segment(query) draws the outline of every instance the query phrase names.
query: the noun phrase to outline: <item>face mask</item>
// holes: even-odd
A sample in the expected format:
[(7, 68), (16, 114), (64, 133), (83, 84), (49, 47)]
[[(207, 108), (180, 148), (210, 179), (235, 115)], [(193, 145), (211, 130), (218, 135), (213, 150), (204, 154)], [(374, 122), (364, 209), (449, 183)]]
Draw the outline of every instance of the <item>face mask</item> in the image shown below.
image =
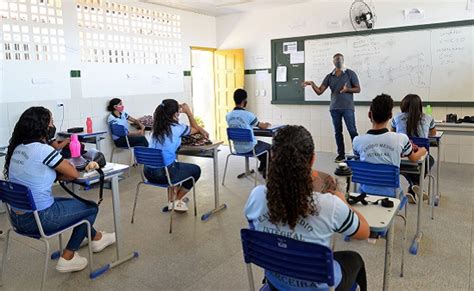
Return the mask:
[(115, 108), (118, 112), (123, 112), (124, 110), (124, 106), (122, 105), (116, 105)]
[(344, 63), (343, 62), (342, 60), (337, 60), (339, 61), (335, 61), (335, 63), (334, 63), (336, 68), (339, 69), (341, 69), (342, 68)]
[(246, 100), (243, 105), (243, 107), (247, 107), (248, 102)]
[(50, 140), (54, 139), (56, 131), (56, 127), (54, 125), (49, 127), (48, 128), (48, 140)]

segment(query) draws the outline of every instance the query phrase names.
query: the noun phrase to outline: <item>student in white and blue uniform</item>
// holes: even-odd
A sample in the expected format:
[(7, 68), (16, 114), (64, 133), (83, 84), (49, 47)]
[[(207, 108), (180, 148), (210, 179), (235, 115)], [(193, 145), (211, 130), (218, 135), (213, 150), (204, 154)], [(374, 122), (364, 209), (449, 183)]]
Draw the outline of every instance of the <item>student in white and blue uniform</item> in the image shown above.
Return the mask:
[[(391, 132), (387, 129), (387, 124), (392, 117), (393, 101), (390, 95), (382, 94), (373, 99), (370, 108), (368, 116), (372, 123), (372, 129), (365, 134), (354, 138), (353, 145), (353, 149), (354, 155), (362, 161), (378, 164), (386, 164), (400, 167), (401, 157), (407, 157), (413, 161), (418, 161), (426, 152), (426, 148), (420, 148), (415, 150), (406, 134)], [(384, 187), (378, 187), (366, 185), (361, 185), (361, 191), (370, 194), (389, 195), (393, 195), (393, 189)]]
[[(88, 220), (92, 226), (95, 221), (98, 211), (98, 206), (86, 204), (73, 198), (57, 198), (53, 196), (52, 187), (56, 179), (63, 180), (72, 180), (77, 178), (79, 174), (71, 163), (64, 159), (58, 151), (46, 143), (55, 133), (50, 130), (53, 126), (51, 112), (43, 107), (31, 107), (24, 112), (15, 126), (5, 159), (4, 172), (5, 178), (12, 182), (29, 187), (39, 214), (43, 229), (47, 233), (52, 233), (83, 219)], [(87, 259), (80, 256), (77, 252), (87, 233), (87, 227), (83, 224), (74, 228), (71, 237), (58, 262), (56, 268), (60, 272), (69, 272), (83, 270), (87, 265)], [(39, 234), (33, 212), (23, 209), (12, 209), (9, 213), (13, 225), (17, 230), (27, 234), (35, 235)], [(92, 227), (92, 250), (97, 253), (115, 242), (115, 233), (98, 232)]]
[[(407, 94), (402, 100), (400, 106), (401, 112), (399, 113), (392, 119), (391, 126), (392, 131), (403, 133), (411, 137), (427, 138), (436, 135), (436, 126), (433, 117), (430, 115), (423, 113), (423, 106), (421, 98), (417, 95), (413, 94)], [(415, 174), (404, 174), (410, 185), (408, 191), (409, 193), (414, 194), (419, 190), (419, 175)], [(429, 162), (427, 165), (427, 170), (432, 168), (434, 164), (434, 158), (429, 154)]]
[[(196, 183), (199, 179), (201, 174), (201, 170), (199, 166), (194, 164), (179, 162), (176, 161), (176, 154), (181, 144), (182, 137), (192, 134), (200, 133), (206, 137), (210, 136), (205, 130), (198, 125), (191, 110), (187, 104), (179, 104), (176, 100), (170, 99), (166, 99), (155, 109), (152, 137), (149, 147), (162, 150), (164, 162), (169, 172), (172, 184), (192, 176)], [(174, 210), (180, 212), (185, 212), (189, 209), (183, 200), (184, 196), (192, 189), (193, 185), (192, 181), (188, 180), (177, 190), (177, 201), (175, 201)], [(145, 167), (144, 174), (147, 179), (152, 182), (162, 184), (169, 184), (164, 169), (160, 169)], [(190, 126), (178, 122), (180, 113), (185, 113), (189, 120)], [(169, 209), (171, 209), (173, 202), (169, 196)]]
[[(107, 109), (110, 113), (107, 120), (107, 124), (109, 125), (114, 143), (118, 147), (128, 147), (126, 137), (127, 135), (130, 147), (141, 146), (148, 147), (148, 142), (145, 136), (145, 126), (136, 119), (132, 117), (126, 112), (124, 110), (124, 106), (122, 102), (119, 98), (114, 98), (110, 100)], [(114, 132), (113, 133), (112, 126), (113, 124), (121, 126), (125, 130), (126, 136), (121, 136)], [(129, 129), (129, 123), (136, 127), (137, 127), (138, 131), (130, 132)]]
[[(315, 159), (314, 144), (311, 134), (302, 126), (288, 126), (278, 131), (273, 140), (272, 150), (273, 154), (272, 165), (269, 169), (266, 186), (258, 186), (252, 190), (249, 197), (244, 210), (250, 228), (255, 230), (289, 237), (297, 240), (324, 245), (330, 247), (331, 236), (337, 232), (358, 239), (367, 239), (369, 235), (369, 227), (364, 217), (350, 206), (341, 192), (323, 193), (313, 192), (313, 188), (311, 175), (313, 163)], [(358, 283), (360, 290), (367, 291), (367, 282), (364, 261), (358, 253), (351, 251), (336, 251), (334, 255), (334, 269), (336, 290), (350, 290), (354, 283)], [(264, 271), (267, 282), (273, 290), (327, 290), (328, 286), (324, 284), (292, 278), (274, 272)]]
[[(234, 93), (235, 108), (225, 116), (229, 128), (242, 128), (251, 130), (253, 138), (253, 143), (237, 142), (233, 144), (237, 153), (242, 154), (251, 154), (254, 148), (256, 154), (271, 150), (270, 149), (270, 144), (257, 140), (253, 134), (253, 127), (257, 127), (261, 129), (267, 129), (271, 125), (268, 123), (259, 121), (257, 117), (251, 112), (246, 110), (248, 95), (246, 91), (242, 89), (237, 89)], [(258, 170), (265, 177), (266, 170), (267, 154), (263, 154), (258, 157), (260, 163)]]

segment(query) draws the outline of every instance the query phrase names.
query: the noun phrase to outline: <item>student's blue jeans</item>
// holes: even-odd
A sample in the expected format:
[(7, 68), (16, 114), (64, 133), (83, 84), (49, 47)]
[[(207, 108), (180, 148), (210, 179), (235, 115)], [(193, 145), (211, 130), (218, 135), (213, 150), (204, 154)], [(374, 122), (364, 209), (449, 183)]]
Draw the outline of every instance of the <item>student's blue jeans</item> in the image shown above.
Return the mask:
[[(200, 177), (201, 173), (201, 169), (198, 165), (187, 163), (175, 162), (167, 167), (170, 177), (170, 179), (173, 184), (192, 176), (196, 183)], [(160, 184), (168, 184), (164, 168), (156, 169), (145, 167), (144, 174), (147, 180), (153, 183)], [(186, 180), (181, 186), (187, 190), (192, 189), (193, 185), (192, 180)]]
[(343, 118), (345, 123), (348, 131), (350, 135), (352, 140), (358, 135), (356, 127), (355, 114), (354, 110), (350, 109), (335, 109), (330, 111), (331, 115), (334, 129), (335, 131), (335, 135), (338, 155), (345, 155), (345, 150), (343, 132), (342, 120)]
[[(81, 220), (88, 220), (91, 226), (94, 224), (98, 211), (98, 207), (93, 205), (86, 204), (76, 199), (70, 198), (63, 198), (57, 197), (49, 208), (39, 211), (39, 215), (43, 229), (46, 234), (53, 233), (62, 229)], [(13, 226), (23, 233), (30, 234), (40, 234), (36, 224), (33, 212), (29, 212), (22, 214), (17, 214), (14, 210), (10, 211), (10, 215)], [(78, 250), (82, 242), (87, 235), (87, 227), (84, 223), (74, 228), (70, 239), (66, 247), (66, 249), (74, 251)], [(95, 237), (96, 231), (92, 226), (91, 228), (91, 233), (92, 237)]]

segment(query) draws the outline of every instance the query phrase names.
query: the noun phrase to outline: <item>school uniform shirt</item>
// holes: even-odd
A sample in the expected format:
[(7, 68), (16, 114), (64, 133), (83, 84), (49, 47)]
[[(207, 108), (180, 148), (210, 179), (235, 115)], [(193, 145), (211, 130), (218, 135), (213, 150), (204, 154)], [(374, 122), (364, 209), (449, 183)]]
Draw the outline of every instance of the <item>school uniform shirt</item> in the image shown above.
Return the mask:
[[(290, 229), (288, 225), (274, 224), (269, 221), (269, 213), (266, 196), (267, 190), (266, 186), (261, 185), (254, 188), (250, 194), (244, 210), (246, 218), (248, 219), (250, 229), (279, 235), (306, 242), (321, 244), (330, 247), (330, 240), (332, 235), (337, 232), (348, 236), (352, 236), (358, 231), (360, 224), (358, 217), (351, 208), (337, 197), (331, 194), (324, 194), (313, 192), (313, 198), (318, 210), (318, 214), (299, 219), (294, 229)], [(265, 271), (266, 278), (279, 290), (327, 290), (328, 286), (324, 284), (292, 278), (273, 272)], [(334, 272), (336, 286), (341, 280), (341, 269), (339, 263), (334, 260)]]
[(26, 186), (31, 190), (32, 196), (38, 210), (43, 210), (48, 208), (55, 202), (52, 193), (52, 187), (57, 175), (55, 169), (64, 159), (59, 152), (49, 145), (38, 142), (33, 143), (17, 145), (12, 155), (9, 168), (9, 181)]
[(181, 145), (181, 138), (191, 134), (191, 128), (187, 125), (179, 123), (175, 123), (171, 125), (171, 136), (165, 136), (163, 142), (160, 141), (153, 137), (152, 138), (149, 147), (162, 150), (163, 156), (164, 161), (166, 166), (172, 164), (176, 159), (176, 153), (178, 149)]
[(252, 151), (254, 147), (257, 143), (257, 141), (253, 133), (253, 127), (257, 127), (259, 122), (257, 117), (251, 112), (239, 107), (236, 107), (230, 112), (226, 115), (226, 120), (229, 128), (240, 128), (247, 129), (251, 130), (251, 133), (253, 138), (253, 142), (237, 142), (233, 143), (235, 149), (237, 153), (247, 153)]
[[(424, 138), (428, 138), (430, 130), (434, 129), (436, 125), (432, 116), (423, 113), (417, 128), (418, 137)], [(407, 134), (407, 128), (408, 114), (401, 112), (396, 115), (392, 120), (391, 125), (392, 128), (396, 129), (396, 132)]]
[[(126, 134), (128, 135), (129, 130), (128, 129), (128, 120), (129, 116), (126, 112), (122, 112), (121, 114), (120, 112), (120, 116), (115, 116), (114, 113), (109, 114), (107, 121), (108, 124), (111, 129), (112, 124), (114, 124), (122, 126), (125, 130)], [(115, 140), (119, 139), (121, 137), (119, 136), (114, 134), (114, 132), (110, 132), (112, 133), (112, 139)]]
[[(400, 167), (401, 158), (410, 156), (412, 154), (413, 148), (411, 143), (407, 135), (401, 133), (391, 132), (385, 128), (386, 129), (374, 130), (369, 130), (366, 134), (355, 137), (353, 141), (353, 149), (354, 155), (362, 161), (378, 164), (386, 164)], [(374, 194), (393, 195), (393, 189), (384, 187), (361, 185), (361, 191), (370, 194)]]

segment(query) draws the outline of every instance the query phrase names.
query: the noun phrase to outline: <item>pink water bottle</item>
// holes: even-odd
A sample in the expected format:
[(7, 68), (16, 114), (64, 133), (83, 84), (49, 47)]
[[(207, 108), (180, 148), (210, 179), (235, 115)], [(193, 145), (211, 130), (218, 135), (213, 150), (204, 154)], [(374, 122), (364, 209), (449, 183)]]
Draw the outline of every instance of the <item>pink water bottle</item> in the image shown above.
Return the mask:
[(93, 131), (92, 125), (92, 121), (91, 117), (87, 117), (86, 121), (87, 133), (92, 133)]
[(78, 139), (78, 138), (77, 134), (73, 134), (72, 136), (71, 134), (71, 140), (69, 146), (70, 151), (71, 155), (71, 158), (77, 158), (81, 156), (81, 145)]

